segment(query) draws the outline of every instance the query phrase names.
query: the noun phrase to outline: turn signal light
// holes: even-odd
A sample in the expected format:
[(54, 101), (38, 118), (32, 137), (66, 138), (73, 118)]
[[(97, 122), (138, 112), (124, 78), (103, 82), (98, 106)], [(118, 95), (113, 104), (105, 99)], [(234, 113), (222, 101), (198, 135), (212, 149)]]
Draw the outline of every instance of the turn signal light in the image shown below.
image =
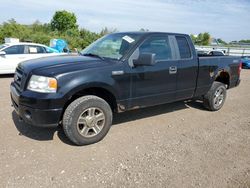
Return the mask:
[(50, 78), (49, 81), (49, 88), (57, 89), (57, 80), (53, 78)]

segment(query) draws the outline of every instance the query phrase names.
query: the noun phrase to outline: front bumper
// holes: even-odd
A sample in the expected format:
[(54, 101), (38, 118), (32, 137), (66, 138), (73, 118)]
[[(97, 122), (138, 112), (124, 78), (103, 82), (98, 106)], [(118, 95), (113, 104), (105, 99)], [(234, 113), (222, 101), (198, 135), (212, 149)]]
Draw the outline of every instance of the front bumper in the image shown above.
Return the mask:
[[(42, 127), (54, 127), (58, 126), (59, 123), (61, 118), (62, 112), (62, 108), (52, 109), (40, 109), (25, 105), (25, 104), (20, 103), (20, 98), (23, 102), (24, 101), (34, 100), (34, 98), (30, 99), (26, 96), (22, 96), (22, 95), (18, 93), (15, 87), (12, 82), (10, 88), (10, 92), (12, 104), (14, 107), (16, 112), (21, 119), (28, 124), (35, 126)], [(50, 106), (54, 106), (52, 105), (51, 104), (51, 100), (48, 99), (47, 102)], [(43, 103), (46, 103), (46, 100), (43, 100)]]

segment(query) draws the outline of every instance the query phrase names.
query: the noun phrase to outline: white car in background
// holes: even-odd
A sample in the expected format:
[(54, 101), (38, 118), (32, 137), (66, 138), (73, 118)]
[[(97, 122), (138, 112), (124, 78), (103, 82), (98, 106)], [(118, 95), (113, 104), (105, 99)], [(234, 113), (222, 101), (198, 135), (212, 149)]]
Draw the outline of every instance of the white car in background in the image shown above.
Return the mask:
[(224, 51), (220, 50), (212, 50), (210, 51), (206, 54), (213, 56), (225, 56), (225, 55)]
[(0, 74), (10, 74), (14, 73), (17, 66), (20, 62), (27, 60), (43, 57), (61, 55), (65, 53), (58, 53), (58, 51), (54, 49), (44, 45), (33, 43), (26, 43), (20, 42), (18, 43), (6, 43), (2, 45), (0, 45)]

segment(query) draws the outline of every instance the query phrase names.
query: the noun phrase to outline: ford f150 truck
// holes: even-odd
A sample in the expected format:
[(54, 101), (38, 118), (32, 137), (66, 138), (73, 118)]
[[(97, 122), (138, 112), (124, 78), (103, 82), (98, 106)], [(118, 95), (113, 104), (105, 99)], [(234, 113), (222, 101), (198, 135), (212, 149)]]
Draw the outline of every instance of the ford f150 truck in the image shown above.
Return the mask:
[(240, 58), (227, 56), (217, 57), (198, 57), (193, 44), (189, 36), (184, 34), (153, 32), (125, 32), (110, 34), (101, 38), (82, 51), (79, 55), (69, 55), (36, 59), (27, 61), (19, 64), (14, 75), (14, 80), (10, 85), (12, 103), (19, 117), (29, 124), (44, 127), (62, 125), (66, 136), (77, 145), (83, 145), (95, 143), (104, 138), (111, 126), (113, 113), (119, 112), (187, 99), (202, 97), (204, 101), (204, 105), (208, 110), (215, 111), (220, 109), (225, 102), (227, 89), (235, 87), (240, 83), (240, 75), (241, 67)]

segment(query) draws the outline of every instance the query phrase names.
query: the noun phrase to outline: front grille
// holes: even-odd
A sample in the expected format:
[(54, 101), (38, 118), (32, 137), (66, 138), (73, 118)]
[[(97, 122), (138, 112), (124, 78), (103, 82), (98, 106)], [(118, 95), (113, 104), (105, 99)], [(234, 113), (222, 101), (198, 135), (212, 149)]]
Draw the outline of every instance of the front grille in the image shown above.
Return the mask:
[(16, 87), (16, 88), (20, 93), (21, 91), (23, 77), (23, 71), (21, 69), (17, 68), (14, 76), (14, 83)]

